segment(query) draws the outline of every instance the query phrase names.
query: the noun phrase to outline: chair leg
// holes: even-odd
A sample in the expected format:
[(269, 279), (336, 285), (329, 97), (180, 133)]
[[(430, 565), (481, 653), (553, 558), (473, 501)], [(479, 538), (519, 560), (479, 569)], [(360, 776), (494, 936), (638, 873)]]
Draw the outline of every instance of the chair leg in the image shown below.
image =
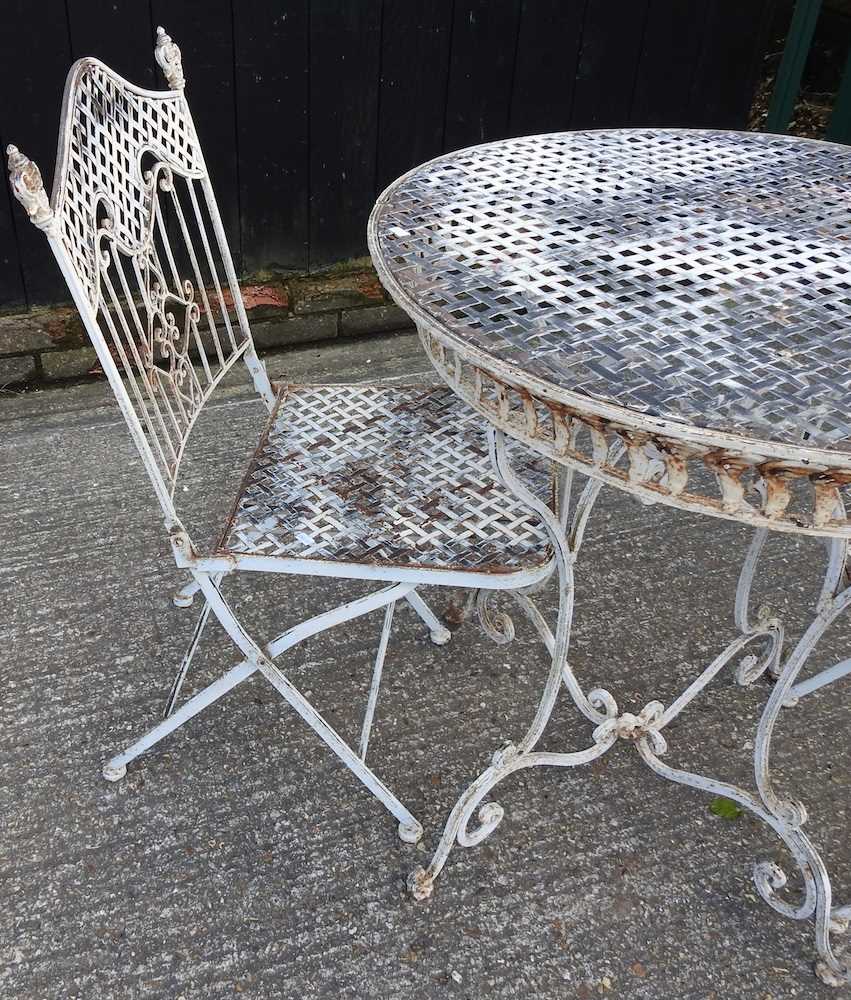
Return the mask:
[[(127, 763), (154, 745), (257, 669), (257, 664), (247, 659), (187, 702), (176, 711), (168, 715), (167, 719), (135, 743), (126, 751), (110, 760), (104, 768), (104, 775), (109, 780), (117, 781), (124, 776)], [(333, 624), (352, 619), (382, 606), (387, 603), (383, 598), (384, 590), (308, 619), (278, 637), (269, 645), (275, 649), (272, 655), (276, 655), (306, 638), (319, 632)], [(184, 663), (189, 660), (210, 612), (210, 603), (206, 600)], [(234, 671), (242, 671), (248, 664), (251, 668), (247, 674), (237, 675)], [(176, 686), (183, 669), (183, 663), (175, 681)], [(221, 576), (217, 575), (214, 580), (220, 586)], [(226, 678), (230, 678), (232, 682), (222, 685)]]
[(196, 650), (205, 627), (209, 618), (210, 610), (209, 602), (205, 602), (197, 622), (188, 648), (182, 660), (175, 677), (163, 712), (163, 719), (169, 718), (173, 711), (194, 654)]
[(268, 643), (263, 649), (249, 636), (222, 595), (212, 576), (198, 573), (196, 577), (219, 622), (248, 660), (256, 665), (266, 678), (311, 728), (399, 822), (398, 835), (405, 842), (416, 843), (424, 833), (421, 824), (347, 744), (271, 659), (310, 635), (393, 602), (408, 595), (413, 589), (412, 584), (397, 584), (333, 610), (284, 633)]
[(119, 781), (125, 776), (128, 763), (152, 747), (208, 706), (217, 700), (256, 671), (257, 665), (247, 661), (243, 661), (182, 705), (171, 715), (124, 751), (107, 762), (103, 768), (103, 777), (110, 781)]
[(358, 753), (361, 761), (365, 761), (380, 687), (385, 656), (391, 630), (395, 605), (395, 601), (387, 605), (385, 613), (383, 627), (375, 662), (369, 695), (363, 721)]
[(182, 608), (186, 608), (192, 605), (194, 596), (200, 588), (200, 586), (195, 579), (191, 578), (173, 594), (172, 600), (175, 606)]
[(451, 635), (450, 630), (439, 620), (426, 603), (414, 589), (405, 597), (408, 603), (430, 630), (430, 640), (437, 645), (443, 645), (449, 642)]

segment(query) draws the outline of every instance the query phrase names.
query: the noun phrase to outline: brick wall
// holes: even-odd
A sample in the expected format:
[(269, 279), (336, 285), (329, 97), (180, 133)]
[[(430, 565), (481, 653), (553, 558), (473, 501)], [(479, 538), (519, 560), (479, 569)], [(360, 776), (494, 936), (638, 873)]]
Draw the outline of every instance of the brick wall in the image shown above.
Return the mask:
[[(336, 338), (360, 336), (412, 328), (410, 318), (389, 300), (367, 258), (308, 275), (259, 274), (240, 283), (251, 329), (260, 354), (293, 345)], [(22, 389), (73, 380), (101, 377), (97, 359), (74, 306), (38, 307), (25, 312), (0, 316), (0, 389)]]

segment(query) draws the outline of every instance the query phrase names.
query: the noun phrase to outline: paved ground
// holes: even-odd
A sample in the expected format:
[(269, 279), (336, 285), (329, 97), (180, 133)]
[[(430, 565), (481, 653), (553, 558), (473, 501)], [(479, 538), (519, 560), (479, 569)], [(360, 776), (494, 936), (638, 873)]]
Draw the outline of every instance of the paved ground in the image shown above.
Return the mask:
[[(395, 825), (262, 680), (249, 682), (134, 766), (118, 786), (100, 779), (101, 761), (154, 723), (195, 615), (172, 607), (169, 592), (179, 583), (141, 467), (102, 386), (0, 400), (0, 637), (7, 652), (0, 677), (0, 996), (14, 998), (200, 998), (241, 995), (265, 998), (771, 998), (831, 996), (812, 974), (810, 928), (775, 915), (758, 899), (748, 878), (753, 858), (783, 857), (775, 842), (749, 818), (719, 820), (699, 793), (660, 782), (625, 745), (585, 771), (527, 771), (498, 789), (508, 816), (489, 842), (452, 855), (431, 901), (416, 905), (404, 893), (405, 876), (426, 854), (396, 840)], [(704, 521), (607, 493), (595, 512), (580, 575), (573, 661), (583, 679), (606, 683), (626, 706), (671, 698), (733, 635), (731, 598), (748, 534), (734, 525)], [(428, 643), (418, 622), (402, 611), (393, 636), (371, 762), (425, 824), (431, 846), (457, 793), (504, 740), (525, 730), (547, 665), (522, 621), (513, 645), (497, 647), (467, 625), (442, 650)], [(841, 685), (785, 713), (777, 746), (784, 786), (810, 806), (812, 831), (838, 872), (838, 896), (847, 885), (851, 745)], [(670, 761), (747, 782), (750, 741), (767, 686), (742, 691), (728, 673), (669, 730)], [(309, 641), (290, 655), (286, 666), (343, 733), (355, 738), (381, 615)], [(261, 412), (243, 390), (228, 389), (197, 432), (187, 483), (210, 524), (241, 472)], [(305, 351), (269, 362), (274, 374), (287, 365), (297, 379), (399, 378), (426, 369), (415, 343), (399, 337)], [(362, 585), (292, 579), (271, 587), (256, 579), (228, 585), (252, 625), (263, 635), (365, 589)], [(825, 556), (820, 543), (777, 537), (769, 548), (759, 590), (801, 630)], [(544, 741), (552, 749), (585, 745), (588, 728), (563, 704)], [(234, 661), (228, 643), (214, 633), (192, 682), (199, 685)], [(840, 622), (819, 654), (824, 663), (847, 650), (848, 628)], [(215, 472), (216, 489), (199, 485)]]

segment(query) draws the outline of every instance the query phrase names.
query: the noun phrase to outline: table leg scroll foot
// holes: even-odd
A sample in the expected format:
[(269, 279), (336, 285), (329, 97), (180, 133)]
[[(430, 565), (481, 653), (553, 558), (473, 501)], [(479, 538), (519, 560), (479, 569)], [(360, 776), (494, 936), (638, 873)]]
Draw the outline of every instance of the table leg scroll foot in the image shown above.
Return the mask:
[(849, 919), (847, 915), (849, 907), (836, 907), (831, 913), (825, 936), (825, 942), (826, 947), (822, 948), (819, 941), (819, 951), (821, 956), (814, 964), (814, 970), (817, 977), (828, 986), (839, 987), (848, 986), (851, 981), (851, 966), (846, 958), (847, 946), (839, 955), (833, 950), (831, 937), (847, 934), (849, 927)]
[[(593, 745), (584, 750), (564, 753), (542, 752), (521, 749), (512, 742), (494, 753), (491, 764), (464, 792), (453, 807), (432, 860), (426, 869), (417, 868), (408, 879), (408, 888), (415, 899), (426, 899), (432, 894), (434, 881), (441, 872), (455, 844), (468, 848), (476, 846), (489, 837), (502, 822), (506, 812), (498, 802), (481, 802), (504, 778), (518, 770), (539, 766), (573, 767), (591, 763), (611, 748), (617, 740), (616, 734), (607, 730), (595, 733)], [(473, 829), (468, 828), (475, 812), (477, 824)], [(553, 678), (558, 683), (558, 673)]]
[(816, 975), (825, 985), (838, 988), (849, 985), (849, 976), (847, 968), (845, 972), (837, 972), (833, 967), (823, 960), (820, 960), (814, 963), (814, 971)]
[(834, 931), (833, 920), (828, 920), (825, 927), (819, 927), (817, 922), (817, 948), (819, 955), (813, 966), (816, 976), (826, 985), (837, 988), (846, 987), (851, 983), (851, 965), (846, 958), (845, 949), (838, 953), (834, 950), (831, 938), (832, 933), (843, 933)]
[(431, 897), (434, 885), (433, 876), (425, 869), (419, 865), (409, 876), (407, 882), (407, 889), (416, 901), (423, 901)]

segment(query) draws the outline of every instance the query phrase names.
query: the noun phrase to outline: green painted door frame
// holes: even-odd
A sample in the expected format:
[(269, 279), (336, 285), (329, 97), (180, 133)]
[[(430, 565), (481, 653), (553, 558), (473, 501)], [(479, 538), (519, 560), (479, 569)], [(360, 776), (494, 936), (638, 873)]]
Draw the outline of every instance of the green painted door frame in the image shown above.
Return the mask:
[(783, 54), (776, 78), (765, 125), (765, 132), (784, 132), (791, 121), (803, 74), (823, 0), (797, 0), (793, 14)]
[(831, 140), (847, 144), (851, 143), (851, 52), (849, 52), (843, 71), (843, 76), (826, 133), (826, 137)]

